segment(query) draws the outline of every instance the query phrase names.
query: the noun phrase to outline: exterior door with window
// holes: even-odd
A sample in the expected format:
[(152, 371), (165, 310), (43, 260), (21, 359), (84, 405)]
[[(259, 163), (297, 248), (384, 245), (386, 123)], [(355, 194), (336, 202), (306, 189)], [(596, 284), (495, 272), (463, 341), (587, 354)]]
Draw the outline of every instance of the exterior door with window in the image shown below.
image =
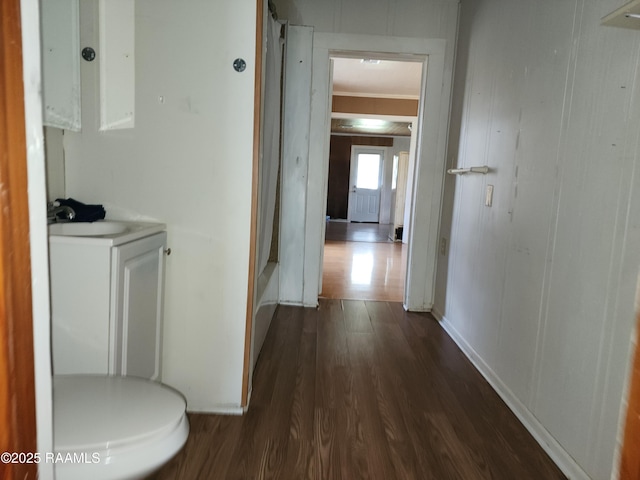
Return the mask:
[(379, 222), (382, 167), (385, 150), (380, 148), (362, 147), (353, 147), (351, 156), (349, 205), (348, 210), (350, 222)]

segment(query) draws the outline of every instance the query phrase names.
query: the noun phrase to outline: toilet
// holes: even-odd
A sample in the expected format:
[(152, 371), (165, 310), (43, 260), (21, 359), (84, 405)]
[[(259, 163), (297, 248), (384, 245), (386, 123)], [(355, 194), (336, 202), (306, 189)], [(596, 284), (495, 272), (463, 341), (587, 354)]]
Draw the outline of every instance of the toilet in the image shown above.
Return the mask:
[(170, 460), (185, 444), (189, 431), (185, 399), (179, 392), (160, 383), (136, 377), (74, 374), (70, 375), (53, 375), (54, 416), (54, 457), (51, 461), (55, 466), (56, 480), (132, 480), (145, 478)]

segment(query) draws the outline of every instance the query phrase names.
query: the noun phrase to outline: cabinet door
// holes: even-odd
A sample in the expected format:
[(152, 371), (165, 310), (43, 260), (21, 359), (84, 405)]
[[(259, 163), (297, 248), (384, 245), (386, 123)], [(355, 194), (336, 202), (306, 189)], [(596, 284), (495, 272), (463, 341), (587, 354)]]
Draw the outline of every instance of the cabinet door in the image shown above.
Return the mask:
[(81, 112), (80, 45), (79, 22), (79, 0), (47, 0), (41, 2), (42, 63), (43, 111), (43, 125), (75, 131), (81, 131)]
[(111, 348), (113, 373), (117, 375), (127, 375), (156, 380), (160, 380), (162, 346), (163, 296), (164, 284), (164, 251), (166, 247), (166, 232), (158, 234), (114, 248), (113, 256), (112, 315), (112, 334), (113, 344)]

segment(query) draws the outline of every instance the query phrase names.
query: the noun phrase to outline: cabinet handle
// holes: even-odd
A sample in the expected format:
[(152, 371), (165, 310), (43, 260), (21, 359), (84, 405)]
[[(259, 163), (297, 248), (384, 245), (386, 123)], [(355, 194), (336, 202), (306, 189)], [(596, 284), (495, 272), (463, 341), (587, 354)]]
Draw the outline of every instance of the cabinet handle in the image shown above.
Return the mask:
[(164, 252), (167, 256), (171, 255), (171, 248), (168, 248), (164, 250)]

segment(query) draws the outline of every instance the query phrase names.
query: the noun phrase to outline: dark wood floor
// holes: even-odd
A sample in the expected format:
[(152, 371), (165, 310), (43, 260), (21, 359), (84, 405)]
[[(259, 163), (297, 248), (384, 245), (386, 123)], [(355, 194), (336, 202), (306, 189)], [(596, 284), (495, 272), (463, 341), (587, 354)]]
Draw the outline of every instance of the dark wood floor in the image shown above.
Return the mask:
[(389, 243), (393, 241), (388, 237), (393, 225), (388, 224), (347, 222), (343, 221), (328, 221), (326, 225), (325, 236), (325, 241), (371, 242), (369, 243)]
[(279, 306), (266, 340), (256, 369), (250, 410), (244, 417), (205, 415), (190, 415), (191, 433), (184, 450), (152, 478), (156, 480), (181, 479), (378, 479), (383, 480), (402, 479), (461, 479), (549, 480), (565, 478), (515, 417), (430, 315), (404, 312), (400, 303), (322, 300), (318, 310)]

